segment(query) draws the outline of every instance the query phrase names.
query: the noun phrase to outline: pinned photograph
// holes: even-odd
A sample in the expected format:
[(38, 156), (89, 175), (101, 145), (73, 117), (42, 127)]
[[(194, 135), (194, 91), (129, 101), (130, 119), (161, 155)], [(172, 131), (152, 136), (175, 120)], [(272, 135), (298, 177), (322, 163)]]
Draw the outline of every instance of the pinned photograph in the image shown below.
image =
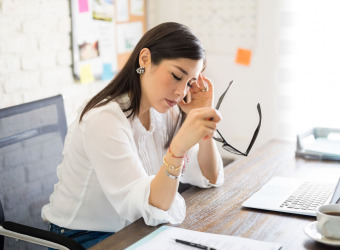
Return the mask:
[(113, 20), (114, 14), (114, 5), (113, 0), (93, 0), (93, 6), (92, 4), (93, 10), (93, 19), (98, 20), (106, 21), (110, 22)]
[(99, 57), (99, 43), (100, 42), (96, 41), (92, 43), (86, 42), (79, 44), (79, 49), (80, 61), (88, 60), (91, 59), (98, 57)]

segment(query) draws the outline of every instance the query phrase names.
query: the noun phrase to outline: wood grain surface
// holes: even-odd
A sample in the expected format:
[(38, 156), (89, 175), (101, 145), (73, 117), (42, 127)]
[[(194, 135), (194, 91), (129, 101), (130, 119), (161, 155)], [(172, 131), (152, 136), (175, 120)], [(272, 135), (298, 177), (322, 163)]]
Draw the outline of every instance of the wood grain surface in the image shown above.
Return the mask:
[[(253, 152), (247, 157), (235, 161), (225, 168), (225, 181), (222, 187), (207, 189), (192, 187), (182, 193), (187, 205), (186, 219), (178, 227), (197, 231), (236, 236), (271, 242), (281, 242), (284, 249), (337, 249), (316, 242), (308, 237), (304, 232), (304, 227), (317, 219), (314, 217), (243, 208), (241, 204), (269, 180), (272, 176), (289, 176), (305, 178), (326, 178), (330, 176), (340, 176), (340, 162), (309, 161), (295, 157), (295, 144), (274, 140)], [(139, 219), (107, 239), (91, 248), (91, 250), (108, 249), (124, 249), (153, 231), (159, 227), (146, 226), (143, 220)]]

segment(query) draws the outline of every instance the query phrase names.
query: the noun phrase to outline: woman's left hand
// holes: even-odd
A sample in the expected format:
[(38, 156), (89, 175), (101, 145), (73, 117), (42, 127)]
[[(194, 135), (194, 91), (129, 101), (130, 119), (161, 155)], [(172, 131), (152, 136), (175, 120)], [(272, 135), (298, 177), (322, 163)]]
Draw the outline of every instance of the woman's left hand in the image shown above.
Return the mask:
[(202, 74), (200, 74), (198, 80), (194, 83), (193, 83), (191, 88), (190, 89), (187, 94), (186, 101), (186, 103), (183, 99), (179, 104), (180, 108), (187, 114), (193, 109), (207, 107), (212, 107), (213, 101), (213, 85), (211, 81)]

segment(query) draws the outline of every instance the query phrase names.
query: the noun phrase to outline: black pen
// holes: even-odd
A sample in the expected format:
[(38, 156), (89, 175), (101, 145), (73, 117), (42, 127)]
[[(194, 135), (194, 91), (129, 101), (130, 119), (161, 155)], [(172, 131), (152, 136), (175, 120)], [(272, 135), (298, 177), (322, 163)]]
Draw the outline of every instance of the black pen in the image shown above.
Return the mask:
[(213, 248), (199, 244), (186, 241), (178, 239), (175, 239), (176, 242), (179, 243), (189, 246), (201, 249), (208, 250), (215, 250), (217, 249)]

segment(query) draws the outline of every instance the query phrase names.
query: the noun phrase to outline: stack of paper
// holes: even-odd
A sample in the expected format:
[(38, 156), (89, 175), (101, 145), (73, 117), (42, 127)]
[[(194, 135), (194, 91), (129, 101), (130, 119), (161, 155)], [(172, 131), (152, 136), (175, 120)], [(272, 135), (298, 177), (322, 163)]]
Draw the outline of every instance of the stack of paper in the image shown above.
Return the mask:
[(297, 138), (297, 144), (296, 155), (307, 158), (314, 158), (322, 160), (340, 160), (340, 129), (323, 128), (319, 128), (314, 128), (298, 135)]
[(262, 250), (278, 250), (283, 246), (279, 243), (266, 242), (233, 236), (222, 235), (195, 231), (180, 228), (165, 226), (161, 227), (126, 249), (129, 250), (144, 250), (157, 249), (168, 250), (172, 249), (181, 250), (181, 249), (194, 250), (195, 248), (176, 242), (176, 238), (177, 239), (201, 245), (202, 246), (206, 246), (206, 248), (201, 247), (201, 249), (218, 249), (239, 250), (243, 249)]

